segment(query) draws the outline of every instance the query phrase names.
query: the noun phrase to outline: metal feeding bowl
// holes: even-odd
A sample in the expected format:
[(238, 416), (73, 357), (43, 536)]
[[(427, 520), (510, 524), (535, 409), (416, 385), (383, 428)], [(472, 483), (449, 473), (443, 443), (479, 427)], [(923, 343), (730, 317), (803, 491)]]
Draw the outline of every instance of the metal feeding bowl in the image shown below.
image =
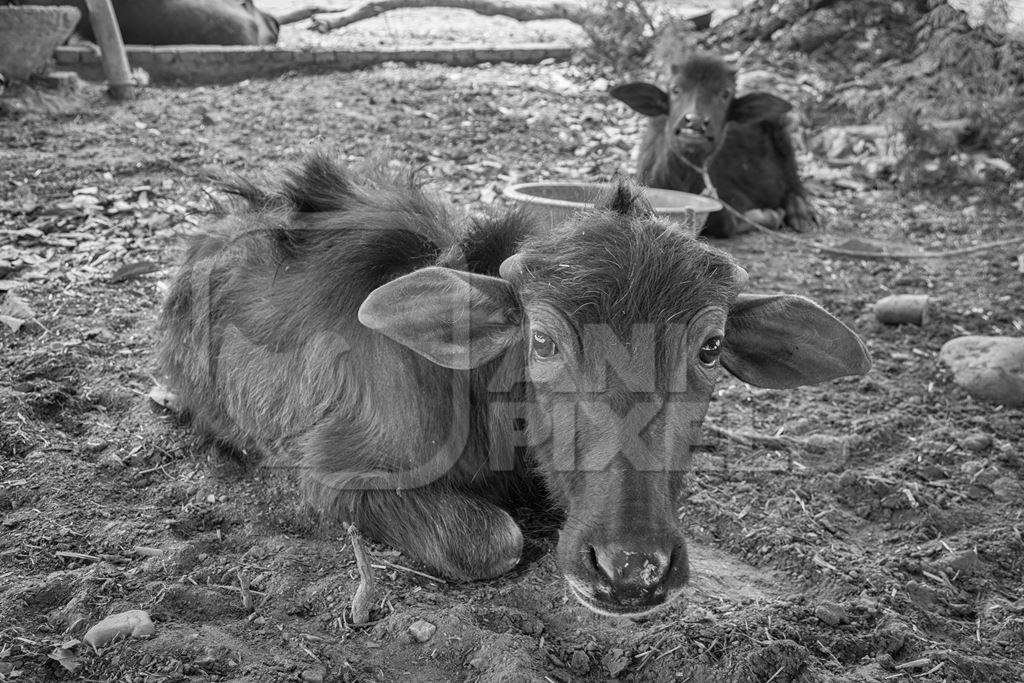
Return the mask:
[[(610, 190), (611, 185), (604, 183), (566, 182), (536, 182), (510, 185), (503, 191), (506, 197), (520, 204), (533, 214), (554, 224), (562, 222), (577, 212), (591, 208)], [(681, 229), (693, 234), (698, 233), (705, 223), (709, 214), (724, 208), (719, 201), (708, 197), (685, 192), (643, 187), (643, 191), (657, 214), (674, 222)]]

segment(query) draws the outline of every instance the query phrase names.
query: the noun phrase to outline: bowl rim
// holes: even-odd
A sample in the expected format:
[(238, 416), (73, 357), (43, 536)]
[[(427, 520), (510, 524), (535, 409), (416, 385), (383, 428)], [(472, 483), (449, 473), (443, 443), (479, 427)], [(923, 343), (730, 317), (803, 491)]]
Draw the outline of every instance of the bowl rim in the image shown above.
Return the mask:
[[(504, 187), (503, 195), (512, 200), (554, 208), (573, 209), (584, 209), (590, 207), (588, 203), (566, 200), (541, 197), (525, 193), (521, 190), (539, 187), (558, 188), (566, 187), (581, 188), (591, 188), (599, 190), (604, 190), (610, 187), (612, 183), (560, 181), (550, 181), (546, 182), (533, 182), (517, 183)], [(694, 200), (695, 206), (654, 208), (659, 213), (669, 215), (693, 211), (699, 213), (707, 213), (722, 210), (724, 206), (719, 200), (703, 195), (675, 190), (642, 186), (646, 190), (650, 190), (661, 193), (670, 193), (685, 195)]]

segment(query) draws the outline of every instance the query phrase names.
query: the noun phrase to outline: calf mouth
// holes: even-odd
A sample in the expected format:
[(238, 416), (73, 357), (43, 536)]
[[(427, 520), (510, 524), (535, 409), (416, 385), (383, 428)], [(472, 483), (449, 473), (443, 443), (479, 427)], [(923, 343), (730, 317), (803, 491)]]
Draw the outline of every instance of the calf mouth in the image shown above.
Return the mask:
[(675, 132), (676, 139), (685, 144), (700, 145), (712, 145), (714, 141), (714, 137), (710, 134), (702, 130), (690, 127), (678, 127)]
[(659, 591), (650, 599), (643, 601), (636, 600), (634, 604), (619, 602), (613, 602), (598, 596), (593, 588), (589, 587), (586, 583), (572, 576), (565, 575), (566, 581), (574, 597), (584, 606), (594, 612), (603, 616), (637, 618), (646, 617), (660, 611), (677, 600), (683, 594), (683, 589)]

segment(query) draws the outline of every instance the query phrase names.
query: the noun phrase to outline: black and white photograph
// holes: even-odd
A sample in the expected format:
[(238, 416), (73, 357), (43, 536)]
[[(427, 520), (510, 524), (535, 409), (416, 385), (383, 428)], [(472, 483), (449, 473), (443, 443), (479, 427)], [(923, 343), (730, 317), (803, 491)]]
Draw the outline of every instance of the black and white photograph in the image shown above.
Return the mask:
[(606, 681), (718, 683), (1024, 682), (1024, 0), (0, 0), (0, 681), (174, 683), (189, 681), (559, 683)]

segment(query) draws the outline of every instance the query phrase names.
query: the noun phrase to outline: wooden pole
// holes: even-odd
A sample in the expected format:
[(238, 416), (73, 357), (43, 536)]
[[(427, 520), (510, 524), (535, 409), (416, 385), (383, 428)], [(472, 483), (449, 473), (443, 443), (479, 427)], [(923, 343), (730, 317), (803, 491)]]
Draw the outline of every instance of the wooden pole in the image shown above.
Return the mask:
[(105, 74), (108, 82), (108, 91), (114, 100), (129, 100), (133, 95), (131, 72), (121, 34), (111, 0), (86, 0), (92, 27), (101, 51), (101, 57)]

